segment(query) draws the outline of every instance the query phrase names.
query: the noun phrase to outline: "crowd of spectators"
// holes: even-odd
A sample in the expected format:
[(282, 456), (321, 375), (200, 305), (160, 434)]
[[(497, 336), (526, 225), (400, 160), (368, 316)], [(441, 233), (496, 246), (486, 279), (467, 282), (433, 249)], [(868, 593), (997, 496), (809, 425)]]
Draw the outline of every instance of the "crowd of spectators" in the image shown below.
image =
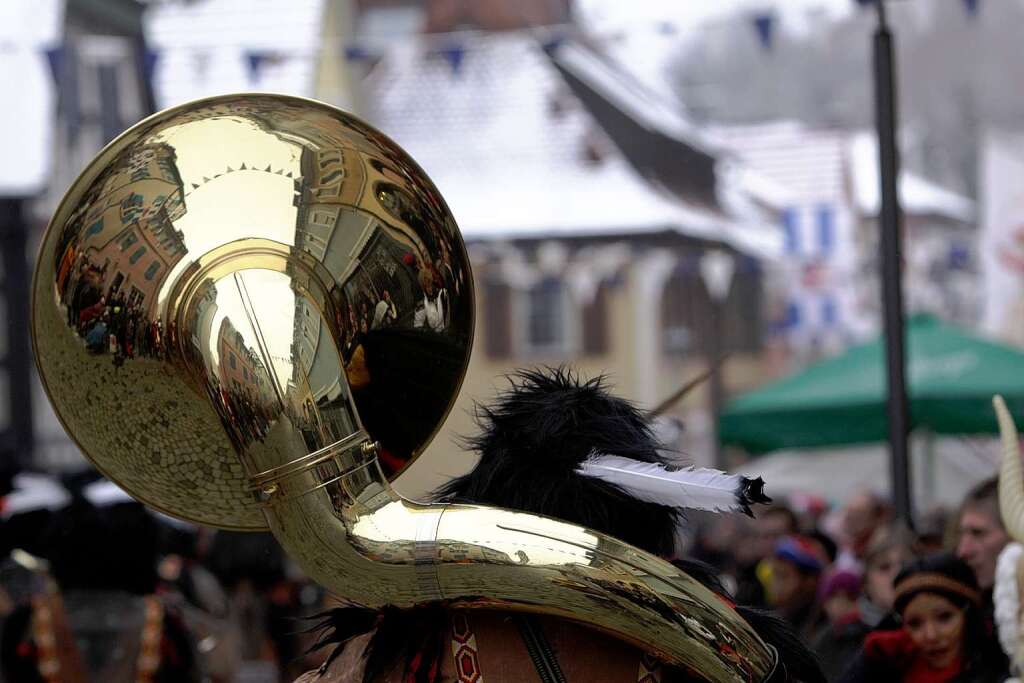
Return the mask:
[(933, 509), (920, 517), (913, 531), (895, 518), (889, 501), (872, 491), (858, 491), (836, 510), (811, 496), (762, 507), (752, 519), (740, 517), (709, 517), (699, 525), (689, 554), (716, 567), (740, 603), (766, 607), (785, 619), (818, 656), (829, 681), (1004, 681), (1008, 676), (1008, 662), (999, 645), (993, 618), (993, 588), (997, 559), (1009, 539), (1000, 519), (997, 481), (991, 478), (972, 489), (956, 510)]
[[(93, 473), (82, 478), (29, 485), (33, 505), (18, 511), (27, 489), (3, 499), (0, 577), (0, 681), (46, 681), (75, 666), (99, 675), (141, 679), (144, 662), (155, 662), (147, 681), (287, 681), (317, 664), (303, 655), (311, 642), (301, 618), (329, 607), (326, 595), (293, 567), (270, 535), (218, 532), (188, 526), (151, 513)], [(988, 480), (975, 487), (954, 511), (934, 510), (920, 517), (913, 532), (895, 519), (889, 501), (870, 491), (860, 491), (835, 510), (813, 497), (795, 498), (756, 509), (754, 517), (719, 515), (690, 520), (695, 533), (688, 555), (713, 566), (738, 603), (768, 609), (784, 619), (815, 652), (829, 681), (936, 683), (940, 681), (1004, 681), (1010, 672), (993, 624), (993, 590), (997, 559), (1009, 539), (1000, 519), (997, 481)], [(74, 630), (77, 647), (48, 647)], [(110, 610), (118, 614), (111, 628)]]

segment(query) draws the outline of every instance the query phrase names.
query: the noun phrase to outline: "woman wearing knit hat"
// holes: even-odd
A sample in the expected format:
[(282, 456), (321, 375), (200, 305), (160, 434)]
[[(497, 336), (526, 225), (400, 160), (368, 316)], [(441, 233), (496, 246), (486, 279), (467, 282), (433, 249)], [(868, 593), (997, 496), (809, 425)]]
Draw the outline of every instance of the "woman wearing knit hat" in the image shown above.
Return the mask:
[(896, 578), (894, 608), (901, 618), (901, 628), (874, 632), (867, 637), (860, 657), (851, 666), (842, 679), (846, 683), (865, 681), (880, 683), (894, 681), (905, 683), (943, 683), (950, 681), (981, 683), (1000, 683), (1007, 677), (1007, 664), (992, 633), (987, 633), (981, 611), (981, 594), (972, 570), (962, 561), (950, 554), (942, 553), (915, 560), (904, 568)]

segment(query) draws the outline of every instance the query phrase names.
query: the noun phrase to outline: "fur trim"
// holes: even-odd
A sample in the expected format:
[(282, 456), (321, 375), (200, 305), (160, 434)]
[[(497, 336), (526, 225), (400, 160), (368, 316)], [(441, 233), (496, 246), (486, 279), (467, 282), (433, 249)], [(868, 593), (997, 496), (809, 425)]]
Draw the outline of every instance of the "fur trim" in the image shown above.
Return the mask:
[(1017, 574), (1018, 565), (1024, 556), (1024, 547), (1019, 543), (1013, 542), (1006, 545), (998, 557), (993, 591), (994, 615), (1000, 645), (1015, 666), (1021, 665), (1020, 619), (1021, 614)]

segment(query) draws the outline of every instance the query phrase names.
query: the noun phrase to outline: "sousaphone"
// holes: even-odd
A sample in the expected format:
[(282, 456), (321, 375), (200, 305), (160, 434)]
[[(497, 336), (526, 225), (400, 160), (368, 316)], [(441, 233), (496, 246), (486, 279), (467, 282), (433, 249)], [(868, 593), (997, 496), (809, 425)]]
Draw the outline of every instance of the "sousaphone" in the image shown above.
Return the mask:
[(68, 191), (44, 235), (33, 287), (33, 344), (42, 382), (63, 425), (95, 466), (140, 501), (162, 512), (196, 523), (235, 530), (270, 530), (307, 573), (345, 601), (373, 608), (442, 602), (453, 608), (497, 608), (561, 616), (598, 628), (713, 681), (758, 681), (768, 678), (776, 665), (774, 653), (728, 605), (669, 563), (600, 533), (556, 520), (481, 506), (420, 504), (400, 498), (390, 484), (427, 447), (455, 400), (468, 364), (473, 334), (473, 284), (468, 256), (451, 213), (429, 178), (397, 144), (359, 119), (322, 103), (287, 96), (246, 94), (210, 98), (169, 109), (140, 122), (107, 146)]

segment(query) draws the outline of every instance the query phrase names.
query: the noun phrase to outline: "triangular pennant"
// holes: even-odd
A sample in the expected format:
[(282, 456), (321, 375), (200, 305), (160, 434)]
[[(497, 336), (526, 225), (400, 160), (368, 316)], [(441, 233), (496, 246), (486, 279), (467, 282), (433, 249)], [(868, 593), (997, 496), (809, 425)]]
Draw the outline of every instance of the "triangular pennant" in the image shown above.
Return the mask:
[(204, 176), (203, 179), (203, 184), (209, 183), (211, 179), (208, 177)]
[(978, 0), (963, 0), (967, 11), (970, 16), (976, 16), (978, 9), (979, 4)]
[(200, 187), (199, 184), (195, 183), (191, 183), (193, 189), (196, 189)]
[(272, 171), (271, 166), (269, 163), (268, 166), (263, 170), (266, 172), (270, 172)]
[(225, 172), (227, 173), (231, 173), (234, 172), (234, 168), (233, 170), (230, 166), (228, 166)]
[(293, 176), (292, 172), (288, 172), (285, 177), (292, 178)]
[(278, 175), (283, 175), (283, 169), (279, 169), (276, 173)]
[(271, 53), (251, 51), (246, 54), (247, 59), (250, 82), (258, 82), (262, 68), (265, 62), (272, 57)]
[(458, 44), (450, 44), (440, 50), (440, 54), (447, 60), (453, 74), (458, 75), (461, 69), (465, 54), (465, 50), (463, 46)]
[(763, 48), (766, 50), (770, 50), (772, 46), (774, 22), (774, 17), (769, 14), (762, 14), (754, 17), (754, 25)]
[(44, 50), (46, 55), (54, 83), (59, 86), (62, 80), (63, 66), (65, 50), (63, 46), (58, 46)]
[(243, 162), (241, 165), (239, 170), (247, 170), (247, 167), (245, 163)]

